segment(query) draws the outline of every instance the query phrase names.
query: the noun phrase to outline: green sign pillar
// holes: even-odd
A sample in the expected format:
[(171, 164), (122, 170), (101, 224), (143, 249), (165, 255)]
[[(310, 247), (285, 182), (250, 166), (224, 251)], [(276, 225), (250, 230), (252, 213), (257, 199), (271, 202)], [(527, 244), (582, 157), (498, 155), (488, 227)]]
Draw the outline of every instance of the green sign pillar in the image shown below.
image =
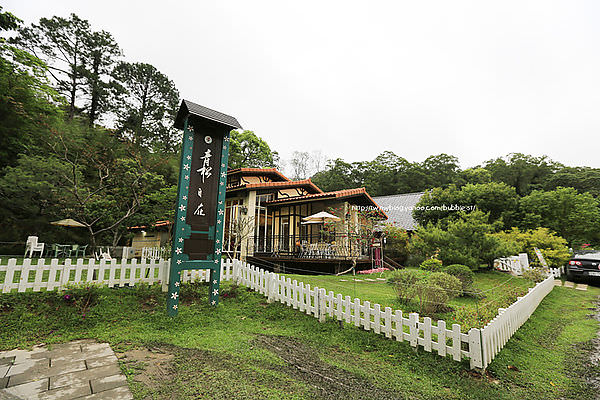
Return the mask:
[(188, 101), (184, 99), (175, 120), (175, 127), (183, 129), (183, 134), (177, 202), (173, 235), (167, 304), (167, 311), (170, 316), (176, 316), (179, 308), (181, 277), (182, 271), (198, 269), (210, 269), (210, 282), (209, 303), (214, 306), (218, 305), (219, 297), (223, 230), (225, 219), (225, 199), (230, 130), (241, 127), (235, 118)]

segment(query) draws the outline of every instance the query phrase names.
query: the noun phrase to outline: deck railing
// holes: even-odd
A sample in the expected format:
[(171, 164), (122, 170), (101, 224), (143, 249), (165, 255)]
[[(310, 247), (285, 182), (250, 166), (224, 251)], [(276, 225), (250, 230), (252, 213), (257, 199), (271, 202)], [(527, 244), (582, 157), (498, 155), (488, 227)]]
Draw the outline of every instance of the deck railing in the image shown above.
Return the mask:
[(276, 257), (280, 257), (306, 259), (344, 259), (368, 257), (370, 249), (368, 240), (362, 238), (358, 235), (350, 235), (338, 233), (333, 234), (323, 233), (325, 234), (303, 235), (273, 235), (266, 237), (249, 237), (246, 242), (246, 247), (248, 254), (261, 254)]

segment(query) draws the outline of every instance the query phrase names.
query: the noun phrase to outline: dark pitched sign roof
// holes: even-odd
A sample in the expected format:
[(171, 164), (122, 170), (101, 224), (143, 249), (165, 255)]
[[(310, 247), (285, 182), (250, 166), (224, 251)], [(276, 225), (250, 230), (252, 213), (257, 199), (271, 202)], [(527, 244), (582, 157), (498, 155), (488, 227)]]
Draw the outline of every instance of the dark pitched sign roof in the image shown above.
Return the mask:
[(395, 195), (373, 197), (373, 199), (385, 212), (389, 218), (388, 218), (387, 222), (404, 229), (412, 231), (416, 230), (418, 226), (412, 215), (414, 208), (425, 192), (420, 192), (416, 193), (411, 193)]
[(179, 129), (183, 129), (183, 124), (186, 116), (191, 115), (208, 119), (230, 127), (233, 129), (243, 129), (236, 118), (219, 112), (197, 104), (187, 100), (183, 100), (176, 116), (174, 126)]

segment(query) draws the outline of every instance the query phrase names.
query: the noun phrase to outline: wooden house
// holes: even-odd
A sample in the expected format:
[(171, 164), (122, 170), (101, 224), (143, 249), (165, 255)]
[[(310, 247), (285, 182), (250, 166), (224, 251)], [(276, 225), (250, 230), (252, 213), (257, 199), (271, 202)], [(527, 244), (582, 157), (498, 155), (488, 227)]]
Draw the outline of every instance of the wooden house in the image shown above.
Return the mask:
[(162, 248), (167, 247), (170, 242), (172, 223), (171, 221), (158, 221), (150, 226), (133, 226), (128, 228), (134, 235), (131, 241), (131, 249), (133, 252), (133, 257), (139, 257), (146, 256), (144, 249), (154, 249), (152, 250), (155, 254)]
[[(223, 252), (233, 258), (249, 258), (255, 264), (291, 272), (313, 271), (330, 272), (339, 271), (354, 264), (370, 264), (372, 230), (376, 220), (385, 220), (387, 216), (363, 188), (324, 192), (309, 179), (292, 181), (275, 169), (242, 168), (228, 171), (226, 197), (225, 225), (223, 241)], [(328, 212), (332, 218), (324, 218), (322, 222), (305, 219), (320, 212)]]

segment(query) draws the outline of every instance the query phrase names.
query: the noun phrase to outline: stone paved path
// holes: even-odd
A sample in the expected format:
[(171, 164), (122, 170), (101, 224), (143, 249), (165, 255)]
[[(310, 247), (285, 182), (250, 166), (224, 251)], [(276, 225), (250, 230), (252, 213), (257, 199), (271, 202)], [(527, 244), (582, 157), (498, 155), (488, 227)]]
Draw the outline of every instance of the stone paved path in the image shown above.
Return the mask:
[[(569, 281), (565, 281), (564, 283), (564, 287), (570, 288), (574, 288), (578, 290), (587, 291), (589, 285), (585, 284), (576, 284), (573, 282)], [(554, 280), (554, 285), (557, 286), (563, 286), (563, 284), (561, 280), (557, 279)]]
[(110, 400), (133, 399), (125, 377), (120, 370), (116, 356), (108, 344), (100, 343), (90, 340), (80, 340), (68, 343), (52, 345), (51, 347), (41, 346), (34, 347), (32, 351), (20, 350), (15, 350), (0, 352), (0, 400), (19, 399), (35, 400), (58, 399), (64, 400), (79, 399)]

